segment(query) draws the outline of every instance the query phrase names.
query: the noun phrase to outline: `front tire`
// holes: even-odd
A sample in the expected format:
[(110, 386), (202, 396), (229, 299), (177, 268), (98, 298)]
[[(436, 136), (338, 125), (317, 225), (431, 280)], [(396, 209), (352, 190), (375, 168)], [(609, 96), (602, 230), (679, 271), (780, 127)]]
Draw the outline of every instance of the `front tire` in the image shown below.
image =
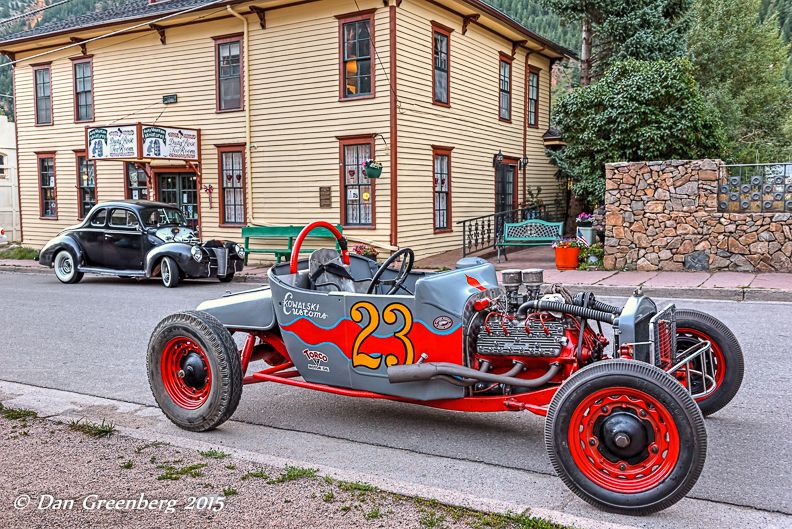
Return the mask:
[[(676, 313), (677, 325), (677, 351), (681, 352), (701, 341), (709, 341), (712, 345), (712, 356), (715, 364), (714, 369), (715, 391), (696, 400), (704, 416), (711, 415), (726, 406), (736, 395), (741, 385), (744, 374), (744, 357), (737, 338), (725, 324), (708, 314), (696, 310), (678, 309)], [(703, 380), (695, 378), (691, 381), (693, 393), (703, 392)], [(689, 365), (692, 370), (702, 371), (701, 358), (693, 360)], [(685, 375), (685, 370), (681, 369), (677, 372), (680, 377)]]
[(174, 259), (167, 256), (161, 260), (161, 274), (163, 285), (167, 288), (174, 288), (179, 284), (180, 276), (179, 268)]
[(150, 386), (155, 399), (163, 412), (173, 423), (185, 430), (201, 432), (215, 428), (230, 418), (238, 406), (242, 391), (242, 371), (240, 355), (230, 334), (215, 317), (200, 311), (185, 311), (168, 316), (157, 325), (150, 339), (147, 356), (147, 369)]
[(78, 283), (84, 276), (83, 272), (78, 272), (77, 267), (76, 260), (68, 250), (62, 250), (56, 254), (53, 264), (56, 276), (62, 283), (69, 284)]
[(605, 511), (628, 515), (646, 515), (665, 509), (682, 499), (698, 480), (706, 458), (707, 437), (702, 414), (687, 390), (672, 377), (654, 366), (631, 360), (614, 360), (595, 363), (577, 372), (560, 387), (550, 404), (545, 426), (546, 447), (554, 469), (570, 490), (587, 502)]
[(218, 280), (222, 283), (227, 283), (232, 282), (234, 278), (235, 272), (229, 272), (223, 277), (218, 277)]

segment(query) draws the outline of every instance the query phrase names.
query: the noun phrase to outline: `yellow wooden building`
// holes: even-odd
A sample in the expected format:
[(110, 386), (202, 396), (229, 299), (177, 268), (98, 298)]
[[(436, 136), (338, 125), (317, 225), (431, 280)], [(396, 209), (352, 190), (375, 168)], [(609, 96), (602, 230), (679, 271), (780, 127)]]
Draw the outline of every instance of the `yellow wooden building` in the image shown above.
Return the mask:
[[(275, 0), (251, 2), (198, 0), (136, 1), (117, 8), (35, 28), (6, 38), (0, 48), (13, 64), (23, 244), (38, 248), (63, 228), (77, 223), (97, 201), (124, 198), (150, 198), (179, 205), (195, 221), (203, 238), (240, 239), (240, 227), (301, 224), (320, 219), (342, 224), (350, 241), (367, 242), (385, 251), (409, 245), (422, 257), (461, 247), (462, 237), (457, 221), (515, 207), (525, 199), (526, 186), (542, 186), (545, 202), (554, 200), (558, 187), (544, 153), (543, 135), (549, 128), (552, 63), (571, 57), (572, 52), (540, 37), (480, 0)], [(86, 146), (88, 127), (120, 128), (134, 123), (199, 130), (197, 159), (192, 163), (138, 152), (133, 161), (103, 159)], [(380, 179), (365, 179), (359, 164), (370, 157), (384, 166)], [(503, 163), (494, 168), (493, 155), (503, 153)]]

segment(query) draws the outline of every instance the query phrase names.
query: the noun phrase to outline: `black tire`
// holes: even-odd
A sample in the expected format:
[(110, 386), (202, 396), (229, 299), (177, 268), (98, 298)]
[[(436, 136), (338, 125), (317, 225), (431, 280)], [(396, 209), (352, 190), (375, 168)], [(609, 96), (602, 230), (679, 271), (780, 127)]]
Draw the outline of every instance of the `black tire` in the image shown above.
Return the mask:
[(180, 271), (178, 266), (173, 258), (166, 256), (161, 260), (160, 267), (160, 271), (163, 284), (166, 288), (174, 288), (179, 284), (180, 276)]
[[(595, 363), (579, 371), (562, 384), (550, 404), (545, 425), (545, 438), (547, 450), (554, 469), (571, 491), (587, 502), (605, 511), (628, 515), (646, 515), (665, 509), (682, 499), (698, 480), (706, 459), (707, 437), (703, 417), (694, 400), (678, 381), (658, 368), (634, 360), (612, 360)], [(635, 430), (628, 439), (626, 448), (617, 448), (619, 431), (612, 428), (613, 421), (626, 419)], [(636, 455), (615, 454), (620, 450), (641, 449)], [(655, 436), (655, 427), (664, 428), (668, 432)], [(643, 475), (642, 464), (649, 465), (650, 473)], [(634, 472), (634, 479), (624, 479), (625, 472)], [(607, 475), (598, 466), (615, 469)], [(591, 451), (599, 462), (585, 456)], [(590, 430), (592, 436), (585, 442), (579, 438), (587, 436)], [(591, 430), (586, 429), (589, 421), (593, 421)], [(602, 404), (607, 400), (612, 403), (610, 407)], [(600, 394), (607, 396), (597, 401)], [(596, 483), (593, 478), (607, 483)]]
[(227, 283), (232, 282), (234, 278), (235, 272), (229, 272), (231, 273), (227, 273), (224, 277), (218, 277), (218, 280), (222, 283)]
[[(703, 335), (713, 344), (713, 355), (716, 360), (717, 368), (716, 375), (721, 376), (722, 369), (722, 379), (712, 394), (697, 400), (700, 409), (705, 416), (711, 415), (726, 406), (736, 395), (741, 385), (744, 374), (744, 359), (742, 350), (737, 339), (730, 329), (722, 322), (708, 314), (699, 311), (687, 309), (678, 309), (676, 313), (677, 327), (677, 350), (680, 352), (687, 348)], [(697, 335), (686, 330), (696, 331)]]
[(81, 281), (84, 276), (84, 273), (77, 270), (77, 258), (73, 255), (71, 251), (65, 250), (60, 250), (55, 256), (53, 260), (53, 267), (57, 277), (63, 284), (75, 284)]
[[(147, 370), (150, 386), (155, 399), (163, 412), (171, 421), (182, 429), (199, 432), (214, 429), (232, 416), (240, 401), (243, 386), (240, 354), (230, 334), (216, 318), (207, 313), (199, 311), (186, 311), (169, 315), (157, 325), (149, 341), (147, 357)], [(196, 346), (204, 353), (209, 373), (209, 387), (205, 398), (190, 409), (177, 403), (167, 385), (166, 378), (174, 379), (175, 373), (163, 373), (163, 363), (168, 363), (167, 352), (169, 344), (182, 341)], [(176, 377), (183, 380), (187, 377)]]

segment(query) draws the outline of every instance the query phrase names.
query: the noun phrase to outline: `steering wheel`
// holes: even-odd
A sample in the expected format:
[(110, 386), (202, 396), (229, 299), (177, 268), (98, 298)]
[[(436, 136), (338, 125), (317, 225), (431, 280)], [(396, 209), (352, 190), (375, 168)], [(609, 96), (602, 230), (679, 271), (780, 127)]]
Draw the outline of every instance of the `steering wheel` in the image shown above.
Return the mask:
[[(372, 294), (378, 285), (392, 285), (386, 295), (392, 295), (400, 289), (402, 289), (412, 296), (414, 294), (402, 285), (412, 269), (414, 261), (414, 252), (408, 248), (403, 248), (392, 255), (381, 265), (374, 275), (367, 290), (366, 294)], [(407, 257), (403, 260), (396, 279), (384, 280), (380, 279), (386, 269), (402, 255)]]
[(298, 268), (299, 252), (303, 241), (308, 234), (315, 228), (324, 228), (330, 231), (332, 235), (337, 238), (339, 247), (342, 252), (342, 258), (343, 264), (350, 265), (350, 260), (347, 247), (347, 241), (342, 235), (336, 227), (325, 221), (316, 221), (309, 224), (301, 231), (296, 240), (292, 249), (290, 264), (290, 274), (297, 274)]

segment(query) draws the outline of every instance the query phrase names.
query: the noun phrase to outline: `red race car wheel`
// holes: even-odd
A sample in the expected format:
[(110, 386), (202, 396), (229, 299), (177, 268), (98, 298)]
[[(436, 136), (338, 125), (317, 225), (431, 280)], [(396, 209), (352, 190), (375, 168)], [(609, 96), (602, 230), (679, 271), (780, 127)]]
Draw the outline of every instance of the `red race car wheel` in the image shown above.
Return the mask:
[(196, 311), (185, 311), (168, 316), (157, 325), (149, 341), (147, 367), (149, 380), (153, 395), (164, 414), (179, 427), (192, 431), (203, 431), (215, 428), (230, 418), (238, 405), (242, 390), (242, 373), (240, 353), (230, 334), (216, 318), (207, 313)]
[(166, 345), (162, 355), (161, 368), (161, 374), (166, 392), (176, 404), (183, 408), (190, 410), (200, 407), (205, 401), (209, 394), (211, 387), (211, 372), (206, 355), (197, 343), (186, 337), (175, 337)]
[[(677, 325), (677, 352), (681, 352), (702, 341), (709, 341), (712, 345), (712, 357), (714, 361), (714, 391), (696, 400), (702, 412), (706, 416), (716, 412), (726, 406), (736, 395), (741, 385), (744, 373), (744, 360), (742, 350), (735, 336), (726, 325), (706, 313), (687, 309), (676, 310)], [(701, 376), (695, 376), (690, 379), (693, 394), (704, 392), (704, 382)], [(701, 359), (694, 359), (690, 364), (691, 371), (702, 371)], [(687, 385), (685, 369), (680, 369), (675, 375), (683, 385)]]
[(554, 469), (570, 489), (587, 502), (609, 512), (634, 515), (650, 514), (666, 508), (680, 500), (695, 484), (702, 470), (706, 456), (706, 432), (702, 415), (691, 395), (678, 381), (660, 369), (645, 363), (632, 360), (609, 360), (595, 363), (579, 371), (562, 384), (554, 397), (548, 410), (545, 429), (546, 446)]

